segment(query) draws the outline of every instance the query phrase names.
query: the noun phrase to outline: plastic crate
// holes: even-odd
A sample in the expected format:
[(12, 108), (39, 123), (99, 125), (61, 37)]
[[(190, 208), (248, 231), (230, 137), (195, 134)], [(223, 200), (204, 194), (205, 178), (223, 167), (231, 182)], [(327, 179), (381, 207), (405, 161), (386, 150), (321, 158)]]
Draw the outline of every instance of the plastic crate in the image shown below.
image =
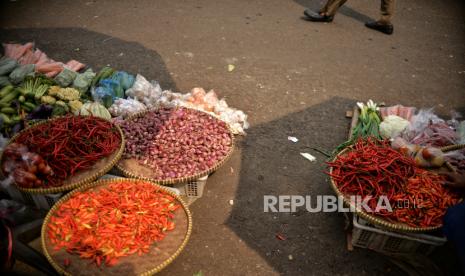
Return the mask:
[(8, 194), (11, 199), (24, 204), (37, 207), (38, 209), (49, 210), (65, 193), (51, 194), (47, 194), (43, 195), (39, 194), (35, 195), (23, 192), (19, 190), (13, 185), (9, 185), (6, 187), (2, 187), (3, 191)]
[(441, 237), (428, 234), (418, 234), (393, 232), (378, 228), (366, 221), (355, 215), (354, 214), (353, 220), (352, 245), (357, 247), (366, 248), (382, 253), (419, 253), (424, 255), (428, 255), (437, 247), (442, 245), (447, 241), (445, 237)]
[[(188, 205), (192, 204), (192, 203), (198, 199), (203, 196), (203, 191), (207, 182), (208, 175), (195, 180), (185, 183), (176, 184), (172, 186), (165, 187), (171, 189), (175, 193), (183, 198)], [(122, 177), (118, 175), (118, 171), (113, 174), (108, 174), (101, 177), (101, 179), (107, 178)]]

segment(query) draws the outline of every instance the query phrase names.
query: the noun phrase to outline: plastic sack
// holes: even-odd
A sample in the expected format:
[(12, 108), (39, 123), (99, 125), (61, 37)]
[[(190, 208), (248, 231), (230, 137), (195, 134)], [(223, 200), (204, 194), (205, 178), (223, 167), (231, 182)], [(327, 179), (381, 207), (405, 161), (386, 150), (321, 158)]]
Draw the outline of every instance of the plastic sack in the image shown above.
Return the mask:
[(27, 64), (25, 65), (21, 65), (17, 67), (10, 73), (9, 77), (12, 83), (15, 84), (17, 84), (22, 83), (26, 76), (34, 76), (35, 66), (34, 64)]
[(94, 102), (101, 103), (106, 107), (110, 107), (113, 103), (113, 89), (101, 86), (96, 88), (92, 87), (91, 90), (91, 95), (93, 99)]
[(89, 69), (82, 73), (77, 75), (73, 82), (72, 87), (76, 89), (82, 93), (80, 94), (83, 94), (88, 90), (90, 86), (92, 81), (96, 74), (91, 70), (93, 69)]
[(120, 99), (116, 99), (112, 106), (108, 109), (111, 114), (115, 117), (119, 117), (126, 118), (132, 114), (146, 110), (147, 108), (144, 104), (134, 99), (129, 98), (127, 99), (118, 98)]
[(134, 76), (124, 71), (117, 71), (116, 73), (112, 75), (111, 79), (112, 79), (118, 82), (122, 89), (124, 91), (132, 87), (134, 83), (135, 79)]
[(153, 108), (157, 107), (157, 102), (162, 95), (162, 90), (160, 86), (157, 81), (148, 82), (143, 76), (138, 74), (132, 87), (126, 90), (125, 94), (129, 97), (133, 98), (145, 104), (148, 108)]
[(18, 65), (17, 61), (11, 58), (5, 57), (4, 57), (0, 59), (0, 76), (10, 74)]
[(69, 69), (65, 68), (55, 77), (55, 81), (62, 87), (67, 87), (72, 84), (74, 80), (77, 76), (77, 73)]
[(0, 76), (0, 89), (6, 86), (11, 84), (10, 80), (9, 80), (8, 76)]
[(419, 110), (418, 114), (417, 114), (412, 117), (410, 126), (408, 127), (408, 131), (418, 133), (423, 131), (430, 123), (434, 124), (438, 123), (442, 123), (445, 121), (440, 118), (433, 112), (433, 108), (429, 109), (423, 109)]
[(461, 144), (465, 144), (465, 121), (461, 121), (458, 126), (456, 132), (457, 130), (457, 133), (459, 137), (459, 143)]

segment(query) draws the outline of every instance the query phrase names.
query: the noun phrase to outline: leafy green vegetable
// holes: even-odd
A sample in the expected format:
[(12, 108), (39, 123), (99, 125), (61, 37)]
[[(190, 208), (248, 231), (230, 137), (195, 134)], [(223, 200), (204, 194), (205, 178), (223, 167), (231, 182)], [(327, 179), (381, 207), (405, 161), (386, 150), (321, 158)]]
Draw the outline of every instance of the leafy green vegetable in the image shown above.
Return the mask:
[(352, 135), (349, 140), (341, 144), (334, 150), (333, 155), (335, 155), (341, 151), (345, 148), (353, 144), (358, 138), (363, 137), (361, 138), (370, 137), (374, 137), (378, 139), (382, 139), (380, 134), (379, 127), (381, 120), (378, 114), (379, 109), (375, 103), (371, 100), (369, 100), (366, 105), (362, 103), (356, 103), (360, 109), (360, 114), (359, 119), (357, 124), (353, 130)]

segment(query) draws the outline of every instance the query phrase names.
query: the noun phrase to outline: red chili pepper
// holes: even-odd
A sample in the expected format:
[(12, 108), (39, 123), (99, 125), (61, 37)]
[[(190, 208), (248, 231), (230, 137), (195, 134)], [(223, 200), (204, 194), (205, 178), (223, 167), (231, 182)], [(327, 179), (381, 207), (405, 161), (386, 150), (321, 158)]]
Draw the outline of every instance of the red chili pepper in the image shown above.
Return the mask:
[[(373, 210), (380, 196), (386, 195), (394, 212), (383, 212), (375, 213), (392, 222), (403, 222), (409, 225), (418, 227), (435, 226), (442, 224), (442, 219), (448, 207), (457, 203), (460, 196), (442, 185), (444, 181), (443, 177), (416, 166), (414, 160), (391, 148), (388, 141), (382, 141), (369, 138), (365, 140), (359, 140), (353, 145), (353, 149), (348, 153), (338, 156), (334, 161), (327, 164), (333, 169), (330, 175), (333, 179), (341, 192), (346, 195), (372, 196), (374, 198), (368, 204)], [(407, 206), (398, 206), (399, 200), (405, 202)], [(417, 203), (421, 200), (421, 204)]]
[(101, 118), (90, 116), (68, 116), (55, 120), (51, 123), (33, 127), (27, 130), (20, 135), (17, 140), (42, 157), (50, 166), (54, 174), (47, 176), (43, 183), (43, 187), (50, 187), (62, 185), (63, 181), (67, 178), (82, 170), (90, 169), (97, 161), (114, 153), (118, 148), (121, 142), (121, 138), (119, 133), (115, 127), (109, 122)]

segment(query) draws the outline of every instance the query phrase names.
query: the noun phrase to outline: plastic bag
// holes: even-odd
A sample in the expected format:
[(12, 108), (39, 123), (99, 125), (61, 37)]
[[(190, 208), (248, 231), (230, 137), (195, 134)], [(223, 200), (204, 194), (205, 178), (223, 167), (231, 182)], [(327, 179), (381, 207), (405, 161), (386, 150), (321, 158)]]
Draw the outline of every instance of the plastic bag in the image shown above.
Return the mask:
[(423, 131), (430, 123), (434, 124), (438, 123), (442, 123), (445, 121), (440, 118), (433, 112), (433, 108), (429, 109), (421, 109), (418, 113), (418, 114), (412, 117), (410, 126), (408, 127), (408, 131), (411, 132), (418, 133)]
[(11, 84), (11, 82), (9, 80), (8, 76), (0, 76), (0, 89), (6, 86)]
[(11, 58), (5, 57), (4, 57), (0, 59), (0, 76), (10, 74), (18, 65), (17, 61)]
[(458, 126), (456, 132), (457, 130), (457, 132), (459, 136), (459, 143), (461, 144), (465, 144), (465, 121), (461, 121)]
[(25, 65), (21, 65), (16, 68), (10, 73), (9, 77), (12, 83), (15, 84), (17, 84), (22, 83), (26, 76), (34, 76), (35, 65), (33, 64), (27, 64)]
[(62, 87), (67, 87), (72, 84), (75, 78), (77, 77), (77, 73), (69, 69), (65, 68), (55, 77), (55, 81)]
[(118, 98), (120, 99), (116, 99), (112, 106), (108, 109), (113, 116), (118, 117), (126, 118), (132, 114), (146, 110), (147, 108), (144, 104), (134, 99), (129, 99), (131, 98), (126, 99)]
[(140, 102), (144, 103), (147, 107), (152, 108), (157, 107), (157, 102), (162, 95), (162, 90), (160, 86), (157, 81), (148, 82), (143, 76), (138, 74), (134, 83), (132, 87), (126, 90), (125, 94), (129, 97), (136, 99)]
[(95, 76), (96, 74), (91, 70), (93, 69), (89, 69), (82, 73), (77, 75), (73, 82), (72, 87), (76, 89), (82, 93), (80, 94), (84, 94), (87, 91), (91, 84), (92, 80)]
[(132, 87), (134, 83), (135, 79), (134, 76), (124, 71), (118, 71), (110, 78), (118, 82), (122, 89), (124, 91)]

